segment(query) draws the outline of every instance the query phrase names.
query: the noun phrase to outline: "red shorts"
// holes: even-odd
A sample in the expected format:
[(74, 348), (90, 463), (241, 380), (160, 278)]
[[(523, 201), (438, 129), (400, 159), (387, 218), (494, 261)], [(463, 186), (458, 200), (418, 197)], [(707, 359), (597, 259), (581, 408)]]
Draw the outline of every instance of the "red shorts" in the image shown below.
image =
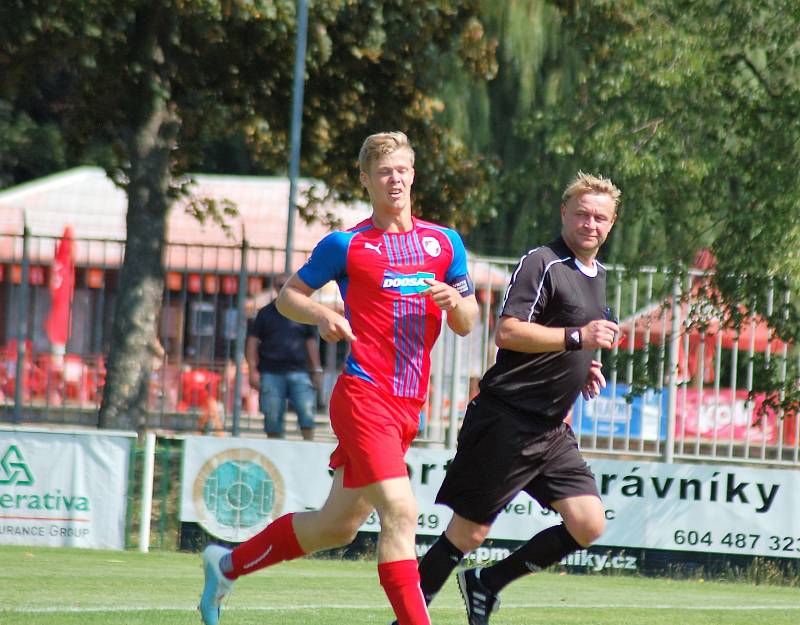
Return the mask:
[(396, 397), (383, 392), (371, 383), (352, 375), (341, 375), (333, 390), (330, 402), (331, 425), (340, 442), (331, 455), (329, 466), (334, 469), (344, 466), (343, 485), (347, 488), (358, 488), (387, 479), (408, 476), (404, 456), (419, 429), (419, 417), (423, 404), (421, 400)]

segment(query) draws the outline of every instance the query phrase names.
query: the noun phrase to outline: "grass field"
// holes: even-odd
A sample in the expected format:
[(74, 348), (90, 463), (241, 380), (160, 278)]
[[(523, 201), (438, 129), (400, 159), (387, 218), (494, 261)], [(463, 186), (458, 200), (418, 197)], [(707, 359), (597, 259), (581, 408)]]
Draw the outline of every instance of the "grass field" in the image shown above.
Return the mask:
[[(168, 552), (151, 553), (0, 547), (0, 624), (5, 625), (179, 625), (200, 623), (195, 607), (202, 581), (199, 555)], [(800, 622), (800, 589), (725, 582), (677, 581), (629, 576), (571, 575), (541, 573), (515, 583), (504, 591), (502, 609), (492, 618), (492, 625), (795, 625)], [(241, 579), (223, 609), (221, 625), (335, 625), (388, 624), (393, 617), (377, 580), (374, 562), (301, 559)], [(433, 625), (466, 625), (464, 610), (454, 580), (450, 580), (431, 610)]]

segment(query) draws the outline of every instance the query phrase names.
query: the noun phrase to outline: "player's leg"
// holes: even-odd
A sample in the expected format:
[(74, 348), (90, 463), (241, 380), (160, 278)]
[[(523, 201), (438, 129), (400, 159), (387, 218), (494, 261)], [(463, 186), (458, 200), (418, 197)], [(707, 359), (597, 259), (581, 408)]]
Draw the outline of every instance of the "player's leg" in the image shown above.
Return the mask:
[(446, 530), (434, 543), (419, 563), (421, 586), (427, 603), (430, 604), (446, 582), (452, 572), (462, 561), (465, 555), (477, 548), (483, 543), (491, 527), (489, 523), (476, 523), (455, 513), (451, 519)]
[(339, 378), (330, 400), (331, 424), (340, 442), (331, 457), (331, 467), (344, 466), (344, 485), (361, 491), (380, 516), (382, 530), (379, 539), (379, 579), (401, 625), (429, 625), (430, 621), (420, 588), (414, 541), (417, 521), (417, 509), (407, 472), (405, 454), (418, 429), (420, 402), (395, 397), (380, 391), (371, 383), (356, 377), (344, 375)]
[(550, 506), (562, 516), (563, 522), (540, 532), (504, 560), (481, 571), (480, 578), (484, 585), (495, 594), (514, 580), (554, 564), (570, 553), (595, 541), (601, 534), (604, 528), (604, 510), (599, 496), (594, 478), (578, 450), (571, 429), (564, 424), (552, 433), (542, 472), (525, 489), (543, 505)]
[(260, 376), (260, 386), (259, 399), (260, 409), (264, 417), (264, 430), (269, 438), (282, 438), (284, 434), (284, 419), (287, 397), (287, 387), (286, 376), (282, 374), (263, 372)]
[(310, 377), (305, 371), (300, 372), (293, 372), (287, 375), (288, 381), (288, 397), (297, 415), (299, 427), (304, 440), (312, 440), (315, 423), (316, 395), (316, 390), (313, 386)]
[(378, 571), (380, 581), (388, 597), (400, 625), (431, 625), (424, 598), (420, 589), (415, 547), (415, 536), (417, 524), (417, 505), (408, 477), (397, 477), (370, 484), (363, 489), (365, 495), (377, 512), (381, 523), (381, 531), (378, 544)]
[(335, 470), (332, 486), (326, 501), (319, 510), (287, 514), (279, 518), (255, 536), (236, 547), (232, 552), (229, 564), (223, 562), (223, 570), (228, 577), (233, 578), (288, 560), (313, 552), (349, 544), (373, 508), (359, 489), (343, 488), (343, 468)]
[(422, 559), (419, 566), (422, 589), (427, 602), (431, 602), (466, 554), (482, 544), (496, 515), (524, 486), (531, 478), (519, 458), (519, 446), (514, 436), (507, 435), (504, 417), (493, 402), (478, 395), (468, 406), (458, 440), (458, 449), (435, 500), (453, 509), (454, 514), (445, 532), (432, 546)]
[(343, 484), (344, 467), (338, 467), (334, 474), (334, 481), (326, 502), (319, 510), (299, 513), (294, 516), (294, 527), (299, 544), (306, 553), (348, 545), (354, 538), (358, 529), (366, 520), (373, 508), (361, 488), (345, 488)]
[(233, 582), (237, 577), (316, 551), (340, 546), (351, 542), (358, 528), (366, 519), (372, 508), (359, 489), (347, 489), (343, 487), (343, 469), (339, 468), (335, 473), (330, 493), (323, 507), (317, 511), (286, 514), (274, 521), (258, 534), (231, 550), (215, 545), (208, 546), (204, 552), (205, 584), (199, 607), (205, 625), (214, 625), (218, 622), (221, 602), (231, 591)]
[(561, 516), (566, 529), (578, 545), (576, 549), (582, 547), (588, 547), (602, 535), (605, 527), (605, 511), (602, 502), (598, 496), (592, 495), (580, 495), (552, 502), (551, 505)]

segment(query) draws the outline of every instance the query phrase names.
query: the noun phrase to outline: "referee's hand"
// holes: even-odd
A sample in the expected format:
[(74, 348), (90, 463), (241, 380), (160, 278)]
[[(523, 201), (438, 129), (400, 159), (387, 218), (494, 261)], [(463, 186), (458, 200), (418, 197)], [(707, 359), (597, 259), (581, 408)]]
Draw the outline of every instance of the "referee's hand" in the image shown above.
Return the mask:
[(606, 387), (606, 381), (602, 372), (602, 363), (598, 361), (592, 360), (591, 366), (582, 390), (583, 398), (587, 401), (599, 395), (601, 391), (601, 389)]
[(601, 319), (592, 321), (581, 328), (581, 345), (583, 349), (612, 349), (616, 337), (619, 333), (619, 326), (616, 322)]

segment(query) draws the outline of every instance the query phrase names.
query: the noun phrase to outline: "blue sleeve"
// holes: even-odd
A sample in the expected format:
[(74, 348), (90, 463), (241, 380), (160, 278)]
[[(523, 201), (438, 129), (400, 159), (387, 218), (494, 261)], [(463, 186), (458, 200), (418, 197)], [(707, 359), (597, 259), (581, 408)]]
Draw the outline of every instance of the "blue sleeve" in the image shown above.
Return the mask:
[(352, 234), (338, 231), (325, 236), (316, 246), (307, 262), (297, 273), (304, 283), (314, 289), (318, 289), (330, 281), (338, 279), (346, 275), (346, 261), (349, 244)]
[(453, 258), (445, 276), (445, 282), (456, 289), (463, 297), (465, 297), (474, 293), (474, 286), (468, 272), (466, 251), (460, 236), (454, 230), (446, 230), (445, 232), (449, 239), (453, 248)]

